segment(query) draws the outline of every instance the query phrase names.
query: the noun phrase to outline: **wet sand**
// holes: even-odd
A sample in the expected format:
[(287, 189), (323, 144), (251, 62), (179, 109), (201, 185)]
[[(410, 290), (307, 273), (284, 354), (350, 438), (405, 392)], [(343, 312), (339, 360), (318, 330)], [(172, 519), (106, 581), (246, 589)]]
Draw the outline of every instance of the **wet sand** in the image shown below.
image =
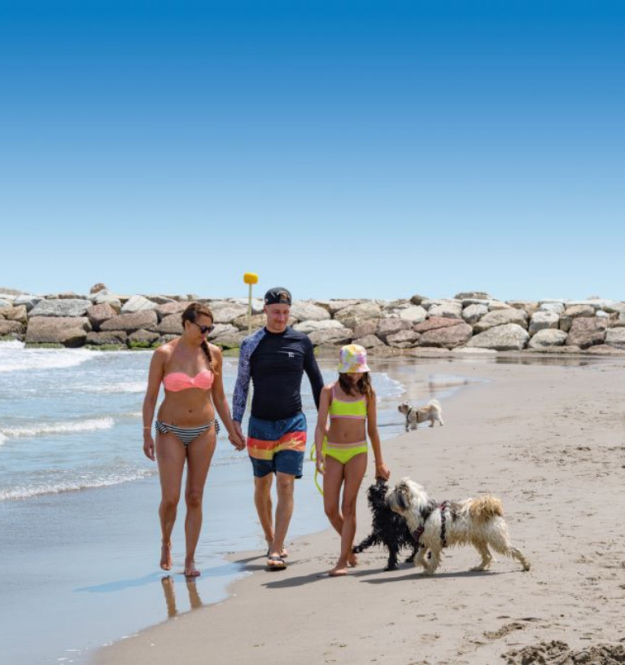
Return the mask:
[[(407, 563), (394, 572), (383, 572), (387, 554), (377, 547), (360, 555), (360, 565), (344, 578), (329, 578), (326, 574), (338, 556), (339, 536), (329, 530), (293, 541), (287, 571), (266, 572), (261, 551), (234, 557), (251, 574), (233, 584), (230, 599), (171, 620), (99, 651), (94, 658), (97, 665), (153, 665), (221, 663), (285, 663), (490, 664), (502, 661), (502, 654), (558, 639), (577, 650), (622, 640), (622, 611), (625, 601), (625, 533), (622, 516), (625, 505), (625, 389), (623, 360), (571, 366), (495, 363), (468, 357), (454, 362), (429, 360), (403, 367), (419, 376), (456, 375), (483, 380), (443, 401), (445, 427), (423, 428), (384, 442), (385, 457), (395, 480), (407, 475), (423, 484), (439, 500), (464, 498), (489, 491), (502, 499), (513, 543), (531, 560), (532, 570), (524, 573), (517, 562), (499, 557), (488, 573), (468, 572), (478, 557), (473, 548), (448, 549), (436, 576), (427, 579)], [(358, 540), (368, 534), (370, 523), (364, 493), (372, 475), (367, 476), (359, 506)]]

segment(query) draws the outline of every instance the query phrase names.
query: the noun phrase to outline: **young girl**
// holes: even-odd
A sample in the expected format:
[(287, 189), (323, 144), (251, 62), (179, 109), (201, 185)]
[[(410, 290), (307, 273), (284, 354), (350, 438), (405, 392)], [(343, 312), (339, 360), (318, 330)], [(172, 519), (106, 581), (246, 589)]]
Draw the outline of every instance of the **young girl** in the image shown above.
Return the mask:
[[(325, 386), (322, 390), (315, 433), (316, 461), (317, 469), (323, 476), (324, 504), (325, 512), (332, 525), (341, 537), (341, 553), (335, 566), (329, 573), (330, 577), (347, 575), (347, 566), (357, 564), (352, 548), (356, 530), (356, 499), (367, 465), (367, 432), (370, 440), (375, 459), (375, 476), (388, 480), (390, 472), (383, 461), (377, 425), (376, 396), (370, 381), (365, 348), (351, 343), (340, 350), (339, 377), (335, 383)], [(343, 492), (342, 502), (339, 508), (341, 488)], [(329, 430), (327, 426), (328, 415), (330, 419)]]

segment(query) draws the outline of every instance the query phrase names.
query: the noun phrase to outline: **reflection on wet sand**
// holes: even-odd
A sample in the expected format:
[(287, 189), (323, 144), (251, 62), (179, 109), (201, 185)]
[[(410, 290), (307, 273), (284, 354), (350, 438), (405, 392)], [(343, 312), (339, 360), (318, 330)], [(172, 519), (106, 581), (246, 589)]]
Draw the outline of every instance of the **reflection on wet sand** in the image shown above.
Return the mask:
[[(168, 618), (174, 618), (178, 613), (176, 603), (174, 578), (170, 575), (162, 577), (161, 582), (165, 598)], [(197, 609), (203, 606), (197, 587), (196, 580), (186, 579), (186, 585), (189, 597), (189, 602), (191, 610)]]

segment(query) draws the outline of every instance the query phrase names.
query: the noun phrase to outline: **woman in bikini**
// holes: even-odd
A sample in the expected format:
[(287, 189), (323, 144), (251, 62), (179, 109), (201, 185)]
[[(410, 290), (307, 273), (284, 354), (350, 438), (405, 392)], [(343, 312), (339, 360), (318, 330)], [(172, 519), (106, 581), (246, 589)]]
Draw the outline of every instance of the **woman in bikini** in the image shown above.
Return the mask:
[[(246, 447), (234, 429), (223, 386), (221, 349), (207, 342), (207, 337), (213, 328), (213, 316), (209, 308), (199, 303), (191, 303), (182, 314), (183, 332), (181, 336), (161, 346), (154, 352), (149, 371), (148, 384), (143, 406), (143, 451), (150, 460), (157, 460), (162, 494), (159, 512), (162, 533), (161, 568), (168, 571), (172, 568), (171, 537), (181, 491), (183, 468), (187, 463), (187, 476), (185, 496), (187, 510), (185, 524), (186, 552), (184, 570), (185, 576), (194, 577), (200, 574), (195, 565), (194, 558), (202, 522), (202, 500), (205, 483), (216, 444), (217, 424), (215, 418), (215, 409), (229, 434), (231, 441), (239, 451)], [(154, 427), (156, 431), (156, 445), (152, 433), (152, 423), (161, 383), (165, 390), (165, 397), (160, 406)]]
[[(334, 568), (329, 572), (329, 576), (341, 576), (347, 574), (347, 565), (357, 565), (352, 549), (356, 528), (356, 499), (367, 467), (367, 433), (370, 439), (375, 461), (375, 475), (387, 481), (391, 474), (383, 461), (377, 425), (376, 394), (371, 385), (365, 350), (362, 346), (352, 344), (343, 347), (340, 352), (339, 375), (338, 381), (323, 387), (321, 395), (315, 436), (316, 458), (317, 469), (323, 476), (324, 509), (332, 525), (341, 537), (341, 549), (339, 558)], [(331, 423), (328, 428), (328, 415)], [(340, 502), (341, 489), (343, 494)]]

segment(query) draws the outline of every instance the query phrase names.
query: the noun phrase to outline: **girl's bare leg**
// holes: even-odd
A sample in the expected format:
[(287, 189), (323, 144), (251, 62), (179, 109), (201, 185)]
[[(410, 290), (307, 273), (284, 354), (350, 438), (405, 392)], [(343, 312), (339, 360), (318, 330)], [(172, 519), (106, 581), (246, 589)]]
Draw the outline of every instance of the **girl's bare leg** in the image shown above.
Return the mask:
[(352, 549), (356, 531), (356, 513), (357, 497), (367, 466), (367, 454), (359, 454), (352, 458), (344, 467), (344, 478), (342, 510), (343, 527), (341, 533), (341, 553), (336, 565), (330, 572), (330, 576), (342, 576), (347, 574), (347, 566), (350, 562), (354, 565)]

